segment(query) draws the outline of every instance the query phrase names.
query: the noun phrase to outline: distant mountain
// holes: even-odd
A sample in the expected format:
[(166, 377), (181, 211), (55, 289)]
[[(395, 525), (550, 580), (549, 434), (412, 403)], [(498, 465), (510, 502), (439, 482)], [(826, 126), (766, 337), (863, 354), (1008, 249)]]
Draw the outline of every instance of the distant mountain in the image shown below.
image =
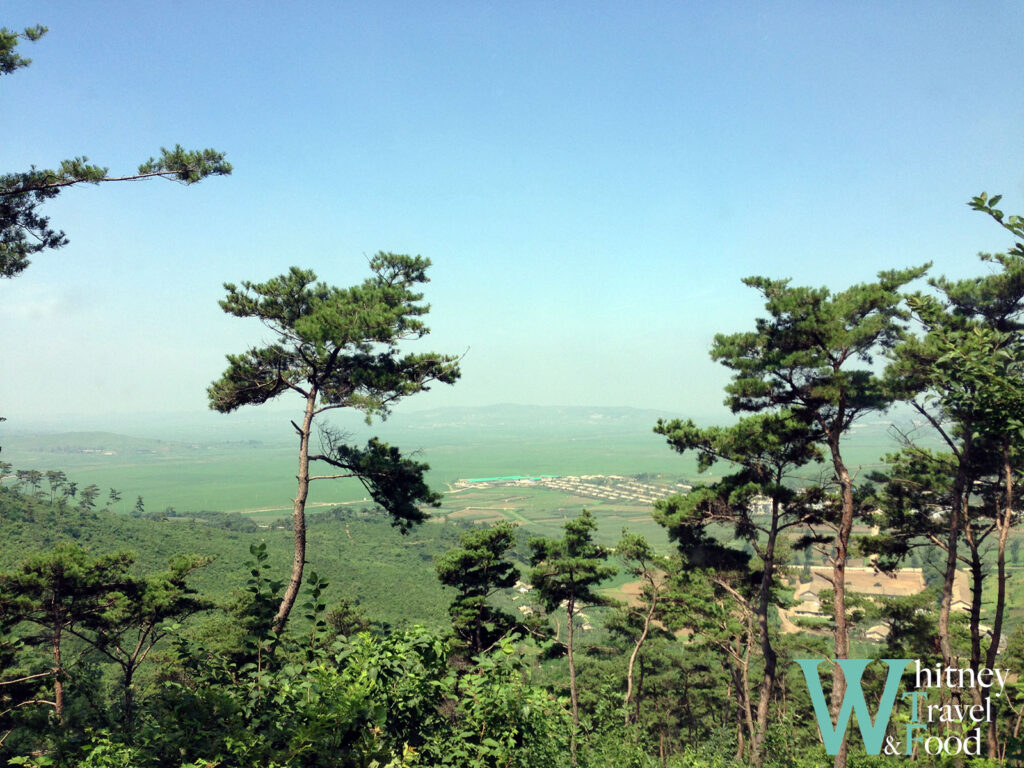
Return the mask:
[(511, 404), (496, 404), (482, 407), (447, 407), (424, 411), (415, 411), (397, 415), (390, 420), (397, 427), (425, 429), (466, 427), (473, 428), (538, 429), (563, 431), (568, 428), (575, 427), (586, 429), (613, 429), (617, 430), (638, 428), (651, 429), (658, 419), (672, 416), (667, 413), (655, 410), (624, 407), (561, 406), (542, 406)]
[[(16, 420), (0, 426), (0, 445), (20, 446), (23, 450), (48, 451), (74, 433), (72, 445), (126, 451), (130, 447), (117, 441), (149, 441), (153, 444), (131, 443), (131, 447), (152, 450), (167, 450), (166, 442), (182, 444), (260, 441), (265, 444), (293, 444), (293, 430), (289, 423), (299, 412), (277, 408), (248, 408), (228, 415), (205, 412), (120, 416), (105, 422), (97, 418), (68, 417), (45, 423), (18, 424)], [(686, 415), (655, 410), (625, 407), (551, 406), (496, 404), (476, 407), (447, 407), (425, 410), (398, 410), (384, 422), (376, 421), (368, 427), (359, 413), (342, 409), (329, 414), (330, 422), (358, 439), (375, 434), (398, 441), (404, 434), (414, 433), (421, 439), (424, 432), (435, 432), (446, 441), (459, 434), (472, 435), (473, 439), (485, 433), (499, 438), (533, 434), (591, 436), (599, 434), (648, 433), (659, 418), (672, 418)], [(119, 435), (137, 435), (137, 438), (115, 438)]]
[(255, 440), (221, 441), (216, 442), (168, 440), (130, 436), (111, 432), (91, 431), (32, 434), (14, 433), (3, 438), (3, 444), (8, 455), (24, 454), (92, 457), (113, 456), (131, 459), (146, 457), (166, 458), (192, 457), (198, 454), (226, 448), (236, 449), (261, 447), (262, 442)]
[(85, 431), (81, 432), (63, 432), (47, 434), (16, 434), (5, 438), (4, 443), (8, 449), (30, 452), (65, 454), (81, 454), (85, 453), (112, 454), (169, 453), (174, 450), (184, 450), (187, 444), (155, 439), (137, 438), (111, 432)]

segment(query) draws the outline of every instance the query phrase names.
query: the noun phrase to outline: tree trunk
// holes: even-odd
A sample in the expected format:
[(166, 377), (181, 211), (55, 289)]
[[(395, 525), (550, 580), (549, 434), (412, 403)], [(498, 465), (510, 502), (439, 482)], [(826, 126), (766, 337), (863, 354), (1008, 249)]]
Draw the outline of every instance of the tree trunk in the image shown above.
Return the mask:
[(292, 608), (297, 598), (301, 585), (305, 561), (306, 539), (306, 530), (304, 513), (309, 487), (309, 446), (313, 416), (317, 393), (314, 387), (307, 397), (306, 406), (302, 426), (299, 430), (300, 442), (297, 496), (293, 500), (294, 553), (290, 579), (279, 608), (273, 622), (273, 628), (276, 633), (282, 632)]
[(964, 513), (965, 493), (970, 484), (967, 472), (967, 463), (970, 459), (971, 446), (969, 435), (965, 435), (958, 459), (958, 467), (952, 490), (948, 538), (946, 548), (947, 556), (938, 624), (939, 643), (944, 665), (949, 667), (955, 666), (949, 623), (957, 563), (957, 552), (961, 522), (965, 517)]
[[(734, 762), (738, 761), (741, 757), (742, 753), (742, 732), (741, 719), (739, 716), (738, 702), (737, 701), (735, 724), (736, 729), (737, 751), (733, 756)], [(730, 673), (732, 685), (727, 690), (727, 698), (728, 706), (725, 711), (726, 717), (723, 718), (723, 726), (727, 724), (728, 720), (728, 714), (733, 708), (733, 695), (735, 688), (735, 676), (733, 672)]]
[[(657, 603), (657, 591), (652, 578), (649, 582), (652, 588), (650, 607), (645, 617), (642, 632), (636, 643), (629, 659), (627, 673), (627, 690), (625, 696), (625, 725), (629, 726), (631, 715), (629, 706), (633, 692), (634, 684), (634, 668), (638, 654), (648, 634)], [(637, 715), (637, 722), (640, 716)]]
[[(981, 541), (975, 539), (968, 520), (964, 526), (964, 533), (970, 549), (971, 557), (972, 600), (970, 613), (969, 626), (971, 641), (971, 652), (969, 666), (974, 672), (976, 684), (969, 691), (973, 706), (983, 705), (983, 697), (980, 689), (977, 684), (977, 674), (981, 666), (981, 639), (980, 624), (982, 608), (983, 586), (984, 575), (982, 557), (980, 551)], [(947, 726), (947, 730), (952, 730), (952, 726)]]
[(135, 667), (130, 663), (123, 666), (124, 702), (124, 716), (123, 720), (126, 733), (130, 744), (133, 739), (134, 723), (134, 695), (133, 682)]
[[(1009, 442), (1004, 440), (1002, 446), (1002, 465), (1004, 480), (1004, 495), (1002, 509), (998, 511), (996, 519), (999, 533), (997, 553), (997, 593), (991, 640), (986, 657), (986, 667), (995, 668), (1001, 637), (1005, 606), (1006, 579), (1005, 554), (1006, 545), (1013, 518), (1014, 484)], [(997, 724), (995, 720), (989, 723), (987, 731), (988, 752), (990, 759), (998, 759), (999, 748), (997, 730)]]
[(981, 541), (977, 540), (971, 527), (968, 523), (964, 528), (965, 537), (968, 543), (971, 559), (970, 565), (971, 575), (971, 605), (969, 619), (969, 628), (971, 643), (971, 650), (969, 666), (976, 674), (981, 664), (981, 634), (980, 629), (982, 606), (984, 574), (982, 556), (980, 551)]
[(736, 706), (736, 729), (737, 747), (734, 759), (737, 763), (742, 761), (745, 749), (744, 726), (744, 711), (743, 696), (738, 678), (738, 672), (734, 667), (733, 674), (733, 683), (736, 690), (737, 697)]
[[(980, 540), (975, 537), (969, 521), (965, 519), (964, 526), (964, 533), (969, 549), (971, 557), (971, 588), (972, 596), (969, 620), (969, 629), (971, 644), (971, 649), (969, 665), (975, 676), (975, 682), (982, 662), (980, 625), (981, 621), (984, 575), (982, 555), (980, 549), (984, 534)], [(983, 704), (983, 697), (980, 689), (976, 683), (969, 691), (973, 706), (979, 706)], [(968, 500), (964, 499), (964, 509), (967, 509)]]
[(997, 525), (999, 534), (997, 552), (997, 590), (995, 612), (993, 617), (992, 640), (987, 653), (986, 663), (989, 668), (995, 667), (1002, 631), (1005, 609), (1007, 577), (1005, 559), (1006, 544), (1012, 523), (1013, 517), (1014, 489), (1013, 468), (1011, 462), (1009, 442), (1004, 442), (1002, 449), (1004, 484), (1004, 496), (1002, 509), (997, 514)]
[(749, 673), (750, 651), (753, 640), (753, 633), (748, 621), (748, 630), (744, 643), (743, 653), (740, 663), (740, 680), (743, 687), (744, 719), (749, 736), (752, 742), (755, 729), (750, 690)]
[(643, 689), (645, 667), (642, 658), (639, 661), (639, 671), (637, 685), (637, 695), (635, 696), (634, 717), (638, 727), (634, 731), (634, 742), (639, 745), (640, 735), (640, 730), (639, 726), (641, 711), (641, 693)]
[(747, 661), (741, 652), (744, 643), (742, 639), (736, 638), (732, 645), (722, 645), (729, 661), (731, 683), (736, 695), (735, 709), (737, 740), (737, 751), (734, 758), (735, 762), (740, 762), (747, 751), (747, 735), (752, 733), (753, 721), (750, 703), (748, 681), (746, 671)]
[(579, 727), (579, 713), (574, 656), (574, 599), (570, 598), (567, 604), (567, 611), (568, 625), (567, 629), (568, 649), (568, 659), (570, 683), (570, 694), (573, 724), (570, 744), (572, 768), (577, 767), (577, 735)]
[[(849, 640), (845, 601), (845, 571), (854, 515), (853, 484), (848, 470), (841, 457), (838, 434), (834, 434), (829, 441), (835, 473), (841, 489), (841, 514), (835, 542), (836, 548), (833, 563), (834, 613), (835, 627), (834, 633), (835, 659), (847, 659), (849, 655)], [(831, 696), (831, 715), (835, 721), (841, 709), (846, 689), (846, 681), (840, 666), (835, 664), (833, 670), (833, 684)], [(847, 761), (847, 743), (845, 737), (834, 759), (834, 768), (845, 768)]]
[(777, 655), (772, 647), (769, 632), (770, 593), (774, 570), (774, 552), (778, 529), (779, 502), (777, 498), (772, 499), (772, 518), (763, 558), (763, 570), (757, 608), (757, 617), (760, 643), (764, 664), (764, 670), (760, 686), (755, 725), (751, 746), (751, 768), (759, 768), (762, 764), (770, 701), (774, 687), (777, 661)]
[(61, 625), (57, 623), (52, 636), (52, 650), (54, 661), (54, 705), (56, 718), (58, 723), (62, 723), (63, 719), (64, 705), (64, 694), (63, 671), (61, 647)]

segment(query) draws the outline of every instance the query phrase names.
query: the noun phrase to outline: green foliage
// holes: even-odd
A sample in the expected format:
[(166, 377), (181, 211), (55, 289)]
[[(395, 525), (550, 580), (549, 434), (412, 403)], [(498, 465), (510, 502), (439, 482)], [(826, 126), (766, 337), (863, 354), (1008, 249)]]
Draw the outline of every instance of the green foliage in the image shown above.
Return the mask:
[(697, 451), (701, 471), (707, 470), (717, 461), (727, 462), (734, 470), (714, 484), (700, 486), (688, 495), (678, 495), (656, 502), (654, 518), (665, 527), (688, 562), (697, 567), (715, 566), (730, 569), (743, 567), (746, 558), (742, 553), (715, 540), (706, 533), (712, 523), (732, 523), (735, 539), (746, 540), (768, 570), (766, 578), (771, 582), (771, 572), (776, 566), (776, 540), (779, 533), (790, 527), (819, 521), (820, 515), (806, 492), (794, 488), (790, 475), (796, 469), (820, 458), (820, 451), (815, 444), (816, 430), (789, 410), (747, 416), (731, 427), (698, 428), (692, 421), (659, 421), (654, 431), (666, 436), (671, 447), (681, 453)]
[[(458, 676), (447, 666), (447, 647), (421, 628), (408, 632), (379, 637), (364, 633), (262, 671), (245, 665), (233, 673), (231, 683), (197, 668), (198, 676), (182, 682), (170, 682), (148, 711), (151, 726), (138, 734), (132, 758), (137, 766), (193, 764), (243, 768), (272, 765), (298, 767), (413, 765), (452, 766), (527, 766), (564, 764), (567, 713), (550, 695), (524, 682), (521, 663), (507, 638), (495, 652), (478, 658), (472, 674)], [(103, 735), (93, 738), (86, 750), (117, 748)]]
[[(29, 554), (47, 551), (63, 540), (75, 542), (95, 555), (119, 552), (129, 541), (137, 556), (133, 570), (135, 576), (162, 571), (176, 552), (192, 552), (212, 562), (190, 575), (190, 581), (205, 598), (226, 609), (238, 607), (249, 574), (250, 545), (266, 544), (265, 578), (278, 579), (290, 560), (293, 549), (292, 533), (282, 525), (268, 528), (255, 525), (247, 516), (219, 513), (208, 517), (148, 515), (140, 518), (97, 510), (84, 513), (72, 507), (60, 511), (60, 498), (52, 505), (0, 485), (0, 570), (9, 570)], [(467, 529), (458, 524), (422, 526), (403, 537), (379, 510), (347, 507), (311, 516), (308, 534), (309, 557), (330, 585), (325, 594), (329, 609), (343, 596), (359, 604), (360, 611), (377, 624), (407, 628), (418, 623), (439, 631), (448, 625), (449, 592), (435, 579), (433, 558), (458, 545), (458, 536)], [(200, 632), (215, 646), (241, 635), (240, 625), (219, 613), (206, 613), (187, 623), (191, 632)]]
[(532, 570), (529, 577), (547, 611), (552, 611), (566, 600), (573, 606), (585, 604), (599, 605), (605, 601), (595, 590), (596, 586), (616, 573), (616, 567), (603, 565), (608, 556), (607, 549), (593, 543), (592, 536), (597, 524), (588, 510), (583, 510), (578, 517), (566, 521), (564, 525), (564, 536), (560, 539), (535, 538), (530, 540)]
[(154, 764), (206, 760), (219, 765), (245, 767), (275, 764), (294, 766), (359, 766), (384, 763), (423, 743), (424, 725), (433, 721), (433, 695), (445, 672), (443, 645), (420, 629), (384, 640), (365, 634), (337, 644), (329, 651), (321, 649), (311, 657), (285, 655), (267, 670), (244, 664), (231, 674), (230, 684), (219, 673), (208, 677), (201, 666), (196, 677), (168, 685), (149, 711), (153, 727), (138, 736)]
[(343, 470), (359, 480), (376, 503), (390, 514), (392, 523), (404, 533), (414, 524), (424, 522), (428, 517), (420, 505), (440, 507), (441, 496), (429, 488), (423, 478), (430, 465), (402, 456), (399, 449), (371, 437), (365, 449), (331, 442), (329, 463), (335, 468)]
[(134, 725), (136, 690), (136, 673), (159, 642), (188, 617), (212, 607), (211, 603), (201, 599), (186, 580), (194, 571), (208, 564), (209, 560), (200, 557), (179, 555), (172, 559), (166, 571), (131, 579), (114, 599), (110, 609), (101, 616), (85, 621), (86, 632), (74, 632), (77, 636), (116, 665), (121, 672), (122, 725), (130, 733)]
[(28, 622), (39, 628), (48, 638), (61, 632), (72, 630), (86, 623), (100, 621), (116, 606), (118, 595), (131, 588), (127, 572), (133, 558), (125, 552), (94, 558), (74, 543), (60, 543), (48, 554), (31, 556), (16, 570), (0, 574), (0, 615), (8, 623)]
[(732, 381), (726, 388), (728, 405), (735, 411), (760, 411), (781, 406), (789, 408), (799, 418), (823, 431), (822, 439), (837, 438), (864, 412), (885, 407), (890, 402), (878, 379), (869, 368), (850, 369), (851, 364), (869, 365), (876, 351), (892, 347), (903, 335), (901, 320), (906, 320), (907, 312), (900, 308), (902, 286), (924, 274), (926, 266), (912, 269), (880, 272), (876, 283), (856, 285), (835, 294), (826, 288), (790, 287), (789, 281), (750, 276), (743, 283), (762, 292), (769, 317), (756, 320), (756, 331), (716, 336), (711, 356), (736, 372)]
[(326, 604), (323, 600), (324, 590), (330, 585), (314, 571), (309, 574), (307, 587), (309, 598), (302, 606), (305, 611), (304, 617), (310, 626), (309, 644), (307, 648), (307, 657), (311, 660), (315, 657), (319, 645), (327, 634), (328, 626), (325, 616)]
[(653, 431), (666, 437), (670, 446), (679, 453), (693, 451), (698, 454), (698, 469), (703, 472), (719, 461), (729, 462), (744, 469), (750, 478), (766, 482), (774, 478), (778, 467), (789, 468), (798, 467), (820, 458), (820, 451), (814, 445), (806, 422), (787, 410), (743, 419), (734, 426), (699, 429), (691, 420), (660, 420)]
[(316, 282), (316, 274), (293, 266), (288, 273), (262, 283), (225, 284), (229, 296), (220, 303), (224, 311), (237, 317), (259, 317), (277, 337), (277, 342), (228, 357), (229, 367), (222, 378), (209, 387), (210, 406), (219, 412), (230, 412), (243, 405), (264, 403), (290, 388), (304, 395), (316, 394), (316, 407), (352, 407), (368, 415), (386, 416), (391, 405), (402, 397), (427, 389), (433, 380), (451, 384), (459, 377), (456, 357), (431, 354), (398, 354), (397, 343), (402, 340), (420, 338), (430, 331), (419, 318), (429, 312), (413, 286), (425, 282), (429, 259), (380, 252), (369, 262), (373, 276), (357, 286), (343, 289)]
[(94, 557), (74, 543), (61, 542), (49, 554), (32, 556), (18, 568), (0, 575), (0, 636), (11, 638), (12, 661), (0, 676), (0, 705), (5, 705), (0, 723), (9, 732), (33, 728), (31, 708), (51, 707), (56, 721), (66, 729), (86, 716), (81, 705), (96, 692), (88, 680), (95, 673), (82, 657), (90, 650), (116, 667), (120, 674), (120, 692), (112, 696), (121, 706), (110, 706), (109, 719), (118, 721), (126, 734), (134, 731), (136, 672), (174, 623), (206, 607), (184, 580), (204, 562), (196, 558), (175, 557), (168, 571), (139, 578), (128, 573), (134, 559), (126, 553)]
[(942, 277), (929, 281), (940, 295), (915, 293), (908, 302), (925, 330), (923, 337), (906, 340), (895, 350), (887, 378), (909, 398), (923, 394), (924, 398), (914, 406), (925, 415), (929, 406), (937, 406), (935, 422), (954, 421), (967, 430), (959, 438), (968, 440), (981, 436), (978, 430), (994, 433), (1008, 432), (1019, 436), (1022, 427), (1021, 378), (1024, 367), (1024, 351), (1020, 331), (1024, 330), (1024, 232), (1016, 215), (1004, 221), (1004, 213), (993, 207), (1001, 198), (981, 195), (971, 200), (971, 208), (986, 212), (1018, 240), (1006, 254), (980, 254), (980, 259), (999, 268), (983, 276), (954, 281)]
[(990, 533), (997, 530), (995, 579), (996, 597), (986, 664), (993, 665), (1002, 633), (1006, 604), (1006, 542), (1020, 507), (1014, 485), (1023, 464), (1019, 446), (1024, 427), (1024, 235), (1018, 216), (1007, 217), (995, 206), (1001, 198), (979, 195), (970, 202), (971, 207), (989, 215), (1016, 238), (1012, 249), (1004, 254), (980, 254), (982, 260), (998, 267), (984, 276), (954, 281), (942, 277), (929, 281), (935, 292), (915, 294), (907, 299), (924, 332), (896, 346), (886, 375), (892, 391), (899, 393), (929, 424), (948, 452), (938, 453), (909, 445), (887, 460), (889, 467), (879, 501), (886, 514), (887, 534), (865, 544), (867, 548), (883, 554), (882, 564), (889, 567), (924, 541), (937, 542), (945, 552), (938, 632), (944, 663), (952, 663), (954, 653), (950, 614), (958, 558), (969, 563), (974, 595), (970, 611), (971, 663), (976, 669), (981, 663), (982, 646), (981, 623), (983, 582), (986, 576), (981, 546)]
[(268, 579), (265, 573), (269, 557), (265, 541), (258, 544), (250, 544), (249, 551), (254, 560), (247, 563), (249, 570), (249, 577), (246, 581), (246, 590), (249, 594), (250, 600), (244, 614), (243, 625), (247, 632), (244, 638), (244, 647), (257, 672), (261, 673), (273, 658), (280, 638), (271, 631), (282, 582)]
[(489, 604), (488, 600), (495, 592), (512, 587), (518, 579), (518, 569), (505, 558), (516, 541), (514, 524), (503, 521), (493, 527), (469, 532), (460, 536), (460, 548), (449, 551), (436, 561), (436, 572), (441, 583), (456, 589), (458, 593), (449, 610), (455, 633), (461, 645), (469, 650), (471, 655), (480, 654), (513, 628), (517, 622), (513, 616)]
[[(782, 481), (788, 469), (815, 459), (814, 443), (826, 445), (839, 495), (832, 504), (821, 490), (808, 492), (799, 502), (801, 509), (788, 523), (808, 522), (827, 523), (833, 532), (830, 557), (835, 587), (834, 612), (834, 659), (850, 656), (845, 574), (854, 517), (860, 511), (851, 471), (843, 457), (843, 440), (857, 418), (888, 407), (896, 396), (872, 370), (873, 356), (896, 345), (905, 335), (909, 312), (903, 306), (902, 286), (924, 274), (925, 267), (879, 272), (877, 281), (833, 292), (826, 288), (792, 287), (790, 281), (751, 276), (743, 281), (763, 295), (768, 316), (756, 319), (754, 331), (715, 337), (711, 356), (734, 371), (725, 402), (733, 411), (775, 415), (767, 431), (775, 437), (762, 448), (757, 438), (743, 432), (744, 422), (734, 428), (735, 436), (723, 430), (704, 435), (694, 428), (682, 429), (676, 444), (685, 450), (694, 446), (705, 453), (704, 466), (710, 449), (741, 465), (741, 471), (711, 489), (702, 489), (685, 513), (677, 539), (684, 554), (691, 538), (704, 549), (723, 554), (723, 548), (707, 544), (702, 530), (693, 531), (693, 519), (720, 514), (738, 520), (737, 533), (758, 548), (756, 527), (741, 505), (736, 516), (737, 483), (758, 488), (772, 498), (772, 512), (766, 548), (758, 551), (764, 565), (756, 613), (766, 668), (758, 704), (764, 704), (774, 689), (775, 656), (770, 646), (767, 619), (780, 501), (790, 514), (796, 505)], [(742, 587), (711, 577), (715, 588), (699, 600), (702, 633), (732, 659), (731, 666), (746, 681), (748, 661), (740, 661), (739, 651), (721, 640), (732, 632), (750, 642), (749, 602)], [(768, 710), (761, 708), (754, 728), (747, 683), (734, 684), (753, 744), (752, 764), (762, 763)], [(731, 617), (715, 610), (715, 591), (726, 590), (740, 607)], [(837, 665), (832, 672), (835, 697), (846, 683)], [(801, 544), (823, 543), (823, 536), (812, 530)], [(747, 632), (730, 629), (731, 619), (747, 623)], [(836, 768), (846, 766), (845, 749), (836, 758)], [(760, 461), (766, 447), (768, 461)]]
[[(723, 543), (711, 533), (710, 523), (735, 520), (728, 502), (728, 491), (721, 485), (716, 487), (698, 486), (690, 494), (673, 496), (655, 503), (654, 518), (668, 530), (669, 536), (686, 562), (687, 567), (698, 568), (714, 567), (729, 571), (746, 569), (750, 558), (745, 552)], [(748, 526), (748, 536), (756, 535), (756, 531)]]
[(28, 66), (32, 60), (19, 55), (16, 50), (17, 46), (22, 39), (32, 42), (36, 42), (49, 30), (45, 27), (39, 25), (23, 29), (20, 33), (5, 27), (0, 29), (0, 75), (10, 74), (16, 70)]
[(568, 712), (549, 693), (524, 681), (521, 660), (516, 656), (512, 638), (505, 637), (494, 652), (476, 657), (472, 673), (459, 676), (450, 673), (443, 682), (443, 694), (448, 705), (446, 724), (423, 748), (424, 764), (440, 766), (513, 766), (525, 768), (542, 765), (565, 766), (568, 746)]
[(877, 537), (865, 537), (860, 542), (860, 547), (866, 554), (878, 556), (877, 562), (880, 568), (890, 571), (915, 548), (931, 544), (932, 537), (940, 537), (948, 524), (945, 511), (953, 507), (954, 480), (956, 473), (956, 456), (950, 452), (937, 452), (926, 448), (913, 446), (885, 457), (886, 471), (872, 474), (871, 479), (881, 484), (873, 499), (885, 513), (886, 533)]
[(877, 614), (889, 628), (889, 633), (886, 639), (886, 657), (891, 658), (910, 658), (921, 659), (923, 665), (934, 655), (934, 639), (936, 635), (937, 612), (935, 609), (939, 601), (938, 590), (931, 588), (912, 596), (888, 598), (878, 606)]
[(576, 678), (574, 637), (576, 617), (583, 604), (600, 605), (607, 601), (595, 591), (596, 586), (616, 573), (616, 567), (603, 565), (608, 556), (607, 550), (592, 541), (596, 523), (588, 510), (584, 509), (576, 518), (565, 521), (562, 539), (532, 538), (529, 543), (533, 568), (529, 578), (546, 610), (550, 612), (564, 604), (567, 623), (567, 640), (565, 644), (568, 658), (570, 691), (573, 721), (570, 745), (571, 760), (574, 768), (578, 765), (577, 754), (577, 741), (580, 724), (578, 687)]
[(330, 632), (337, 636), (347, 637), (370, 630), (371, 622), (366, 618), (353, 601), (344, 598), (336, 603), (326, 614), (324, 618)]
[(93, 483), (79, 490), (79, 509), (82, 511), (88, 511), (95, 508), (95, 501), (99, 494), (99, 487)]

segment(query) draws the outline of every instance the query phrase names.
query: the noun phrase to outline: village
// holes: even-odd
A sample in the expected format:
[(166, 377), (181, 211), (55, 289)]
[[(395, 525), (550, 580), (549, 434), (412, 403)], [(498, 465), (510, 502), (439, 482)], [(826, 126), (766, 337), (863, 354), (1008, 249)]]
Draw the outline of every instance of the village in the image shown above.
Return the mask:
[(618, 503), (648, 505), (673, 494), (690, 492), (693, 486), (680, 482), (670, 483), (658, 480), (652, 481), (618, 475), (588, 475), (575, 476), (540, 475), (536, 476), (507, 476), (469, 479), (460, 479), (453, 484), (454, 490), (502, 487), (543, 487), (576, 496)]
[[(889, 599), (908, 597), (924, 592), (926, 585), (923, 569), (914, 567), (902, 568), (890, 574), (871, 566), (847, 566), (845, 573), (845, 582), (848, 592), (864, 597), (873, 602)], [(786, 579), (791, 584), (796, 583), (794, 594), (795, 605), (788, 609), (779, 608), (782, 630), (787, 633), (807, 631), (801, 620), (824, 621), (830, 618), (832, 612), (823, 610), (821, 592), (833, 590), (831, 567), (810, 567), (811, 580), (801, 581), (799, 568), (790, 568)], [(963, 613), (970, 612), (971, 594), (967, 573), (958, 570), (955, 575), (951, 610)], [(867, 628), (864, 633), (865, 639), (881, 643), (888, 637), (890, 629), (885, 623), (879, 623)], [(982, 633), (990, 629), (983, 625)]]

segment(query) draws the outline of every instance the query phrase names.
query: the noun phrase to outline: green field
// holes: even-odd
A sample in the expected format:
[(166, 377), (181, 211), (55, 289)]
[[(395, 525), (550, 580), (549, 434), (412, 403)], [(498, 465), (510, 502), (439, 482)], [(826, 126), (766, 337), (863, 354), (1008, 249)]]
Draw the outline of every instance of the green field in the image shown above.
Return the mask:
[(498, 487), (485, 489), (472, 489), (446, 495), (441, 508), (434, 514), (458, 521), (488, 522), (503, 519), (522, 524), (532, 536), (560, 537), (565, 520), (574, 517), (584, 508), (591, 510), (599, 523), (595, 540), (602, 545), (611, 546), (617, 542), (624, 527), (645, 536), (660, 549), (667, 549), (668, 541), (665, 530), (651, 519), (651, 505), (611, 504), (580, 496), (571, 495), (543, 488)]
[[(238, 511), (262, 522), (289, 514), (295, 489), (296, 450), (285, 418), (277, 416), (265, 426), (217, 430), (232, 440), (217, 439), (207, 431), (203, 440), (164, 440), (96, 432), (31, 435), (0, 433), (4, 459), (18, 469), (62, 470), (81, 487), (93, 483), (101, 487), (101, 503), (111, 487), (123, 495), (113, 511), (129, 512), (141, 495), (147, 511)], [(627, 409), (541, 408), (499, 406), (483, 409), (445, 409), (375, 426), (372, 432), (359, 423), (344, 424), (358, 443), (374, 432), (431, 465), (427, 481), (439, 491), (450, 491), (458, 479), (502, 475), (661, 475), (693, 482), (713, 479), (727, 468), (721, 466), (698, 476), (695, 458), (674, 453), (651, 430), (660, 413)], [(446, 493), (441, 513), (473, 520), (503, 517), (525, 524), (541, 535), (557, 534), (562, 520), (587, 506), (601, 519), (600, 538), (606, 543), (616, 540), (624, 524), (660, 542), (665, 536), (649, 517), (650, 505), (617, 505), (539, 488), (505, 493), (501, 491)], [(369, 495), (357, 481), (313, 482), (309, 500), (310, 512), (340, 504), (360, 505)], [(882, 453), (893, 448), (882, 424), (856, 429), (847, 451), (852, 465), (874, 466)], [(811, 479), (819, 474), (815, 467), (805, 471)], [(476, 505), (481, 512), (459, 514)]]
[[(266, 518), (288, 513), (295, 490), (296, 450), (286, 429), (278, 442), (260, 442), (248, 440), (188, 442), (125, 437), (108, 433), (71, 433), (52, 435), (3, 435), (3, 458), (18, 469), (60, 469), (82, 485), (95, 483), (104, 490), (114, 487), (123, 493), (122, 511), (130, 510), (138, 494), (143, 496), (147, 510), (161, 510), (169, 506), (179, 510), (241, 511)], [(661, 439), (650, 431), (656, 416), (649, 416), (624, 429), (611, 428), (554, 430), (518, 424), (497, 429), (471, 425), (441, 424), (420, 429), (394, 428), (389, 422), (378, 430), (382, 437), (430, 464), (428, 482), (442, 492), (458, 479), (476, 476), (530, 474), (634, 474), (644, 472), (664, 472), (683, 475), (696, 474), (695, 462), (668, 451)], [(315, 506), (357, 501), (368, 497), (361, 485), (349, 480), (313, 483), (309, 501)], [(363, 441), (369, 433), (364, 428), (352, 440)]]

